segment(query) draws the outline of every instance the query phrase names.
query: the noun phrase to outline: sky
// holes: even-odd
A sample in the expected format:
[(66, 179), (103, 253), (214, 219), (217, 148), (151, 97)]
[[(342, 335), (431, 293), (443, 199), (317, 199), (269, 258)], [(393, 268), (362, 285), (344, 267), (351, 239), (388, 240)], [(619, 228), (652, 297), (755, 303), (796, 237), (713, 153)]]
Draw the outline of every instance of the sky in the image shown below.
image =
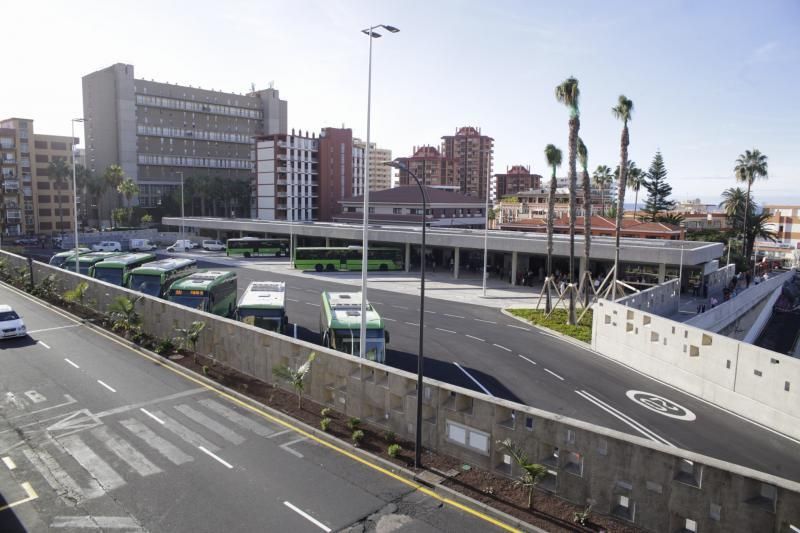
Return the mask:
[(674, 199), (719, 203), (721, 190), (736, 185), (733, 175), (734, 160), (745, 150), (756, 148), (769, 157), (769, 179), (754, 185), (756, 202), (800, 203), (800, 4), (797, 0), (729, 1), (671, 0), (657, 2), (617, 1), (405, 0), (189, 1), (6, 1), (2, 9), (4, 49), (0, 88), (0, 118), (15, 116), (33, 119), (36, 132), (69, 135), (70, 119), (82, 115), (81, 76), (120, 62), (135, 65), (135, 77), (240, 93), (272, 84), (289, 104), (289, 127), (314, 133), (327, 126), (352, 128), (355, 136), (366, 138), (369, 39), (360, 31), (370, 25), (389, 24), (402, 30), (373, 41), (371, 139), (397, 156), (411, 155), (413, 146), (440, 144), (441, 135), (452, 135), (459, 126), (474, 126), (495, 139), (495, 173), (515, 164), (529, 165), (533, 172), (549, 176), (542, 150), (550, 142), (567, 151), (569, 111), (555, 100), (554, 87), (572, 75), (580, 81), (581, 136), (588, 147), (590, 170), (603, 163), (613, 168), (618, 164), (621, 124), (610, 113), (621, 93), (635, 102), (630, 130), (630, 158), (646, 169), (658, 149), (664, 155)]

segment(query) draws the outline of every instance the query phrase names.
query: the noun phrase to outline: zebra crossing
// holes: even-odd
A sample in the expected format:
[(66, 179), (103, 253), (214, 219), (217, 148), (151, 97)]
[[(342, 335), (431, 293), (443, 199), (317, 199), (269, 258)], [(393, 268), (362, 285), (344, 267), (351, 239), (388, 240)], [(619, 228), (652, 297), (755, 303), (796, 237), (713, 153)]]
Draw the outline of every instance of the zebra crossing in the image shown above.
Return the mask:
[(203, 398), (149, 410), (143, 408), (126, 411), (115, 417), (104, 417), (99, 425), (64, 434), (48, 434), (46, 439), (33, 446), (21, 446), (10, 454), (15, 461), (26, 460), (60, 498), (73, 506), (97, 498), (126, 485), (132, 476), (142, 478), (163, 474), (167, 469), (187, 465), (211, 457), (229, 468), (235, 467), (220, 456), (226, 448), (243, 444), (250, 437), (287, 441), (278, 445), (285, 451), (301, 459), (303, 455), (291, 447), (305, 440), (277, 425), (265, 420), (257, 420), (215, 399)]

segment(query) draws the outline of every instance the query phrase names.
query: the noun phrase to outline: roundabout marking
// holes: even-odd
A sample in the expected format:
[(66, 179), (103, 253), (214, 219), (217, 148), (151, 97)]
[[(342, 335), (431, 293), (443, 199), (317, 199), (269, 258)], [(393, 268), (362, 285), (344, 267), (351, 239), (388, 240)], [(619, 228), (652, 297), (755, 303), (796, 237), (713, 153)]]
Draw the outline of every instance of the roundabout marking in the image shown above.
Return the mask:
[(679, 420), (690, 421), (696, 420), (695, 414), (688, 409), (676, 403), (661, 396), (652, 393), (634, 390), (629, 390), (625, 393), (629, 399), (647, 409), (665, 416)]

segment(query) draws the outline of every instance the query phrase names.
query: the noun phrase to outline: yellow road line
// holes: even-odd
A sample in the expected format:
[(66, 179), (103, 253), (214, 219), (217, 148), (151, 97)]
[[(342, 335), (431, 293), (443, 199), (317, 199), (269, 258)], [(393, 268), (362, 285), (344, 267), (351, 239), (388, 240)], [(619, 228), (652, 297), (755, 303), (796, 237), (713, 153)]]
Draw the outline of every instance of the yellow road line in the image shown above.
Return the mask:
[[(243, 401), (196, 378), (183, 371), (164, 364), (159, 360), (135, 349), (100, 330), (93, 328), (87, 328), (95, 333), (160, 366), (226, 399), (231, 402), (259, 415), (272, 422), (278, 424), (338, 453), (425, 494), (443, 503), (447, 504), (509, 532), (518, 532), (521, 531), (479, 511), (446, 497), (441, 496), (434, 491), (420, 484), (416, 483), (352, 453), (324, 439), (318, 437), (255, 406)], [(48, 307), (26, 294), (20, 292), (20, 295), (42, 306)], [(54, 311), (74, 321), (74, 319), (56, 310)], [(30, 500), (23, 500), (12, 505), (16, 505)]]
[(27, 497), (12, 503), (6, 505), (0, 508), (0, 512), (10, 509), (19, 505), (33, 500), (38, 498), (38, 494), (34, 490), (31, 485), (27, 482), (23, 482), (21, 486), (26, 493)]

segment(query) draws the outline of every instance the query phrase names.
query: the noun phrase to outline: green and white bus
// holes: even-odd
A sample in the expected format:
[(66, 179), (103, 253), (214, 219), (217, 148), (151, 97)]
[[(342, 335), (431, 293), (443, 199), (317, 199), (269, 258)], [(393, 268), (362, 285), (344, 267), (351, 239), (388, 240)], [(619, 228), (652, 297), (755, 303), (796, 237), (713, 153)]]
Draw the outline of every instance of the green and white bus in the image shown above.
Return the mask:
[(286, 334), (288, 323), (285, 307), (285, 282), (256, 281), (249, 284), (238, 303), (236, 313), (237, 320), (268, 330)]
[(157, 257), (151, 253), (125, 253), (111, 258), (105, 259), (95, 264), (90, 268), (89, 275), (94, 278), (116, 285), (126, 287), (128, 286), (128, 281), (132, 271), (136, 268), (154, 261)]
[(227, 256), (242, 256), (246, 257), (271, 255), (277, 257), (289, 255), (288, 245), (288, 240), (284, 239), (264, 239), (252, 237), (244, 237), (240, 238), (228, 239), (226, 245), (226, 252)]
[(128, 279), (127, 288), (152, 296), (164, 298), (167, 291), (173, 282), (196, 272), (196, 260), (185, 258), (168, 258), (150, 262), (132, 270)]
[(230, 271), (204, 271), (195, 273), (173, 282), (167, 293), (167, 299), (175, 303), (225, 317), (232, 317), (236, 306), (237, 288), (237, 277), (235, 273)]
[[(361, 294), (362, 292), (322, 292), (321, 297), (320, 327), (321, 345), (356, 356), (360, 355)], [(367, 303), (366, 332), (366, 347), (365, 354), (367, 359), (383, 363), (386, 357), (386, 346), (389, 342), (389, 332), (385, 330), (383, 321), (371, 304)]]
[[(98, 263), (104, 260), (117, 256), (122, 255), (120, 252), (91, 252), (84, 254), (78, 256), (78, 263), (79, 273), (85, 275), (90, 275), (91, 268)], [(61, 266), (61, 268), (75, 273), (75, 258), (73, 253)]]
[[(70, 258), (75, 254), (75, 250), (73, 249), (71, 250), (57, 253), (52, 256), (49, 261), (49, 265), (58, 267), (62, 267), (65, 261)], [(91, 252), (91, 249), (83, 247), (78, 248), (78, 255), (82, 255)], [(74, 262), (73, 264), (73, 272), (74, 270)]]
[[(299, 247), (295, 249), (294, 260), (294, 268), (304, 270), (329, 271), (360, 271), (362, 267), (362, 246), (350, 246), (348, 247)], [(369, 248), (367, 266), (368, 270), (388, 271), (393, 270), (402, 270), (404, 266), (400, 250), (392, 248)]]

